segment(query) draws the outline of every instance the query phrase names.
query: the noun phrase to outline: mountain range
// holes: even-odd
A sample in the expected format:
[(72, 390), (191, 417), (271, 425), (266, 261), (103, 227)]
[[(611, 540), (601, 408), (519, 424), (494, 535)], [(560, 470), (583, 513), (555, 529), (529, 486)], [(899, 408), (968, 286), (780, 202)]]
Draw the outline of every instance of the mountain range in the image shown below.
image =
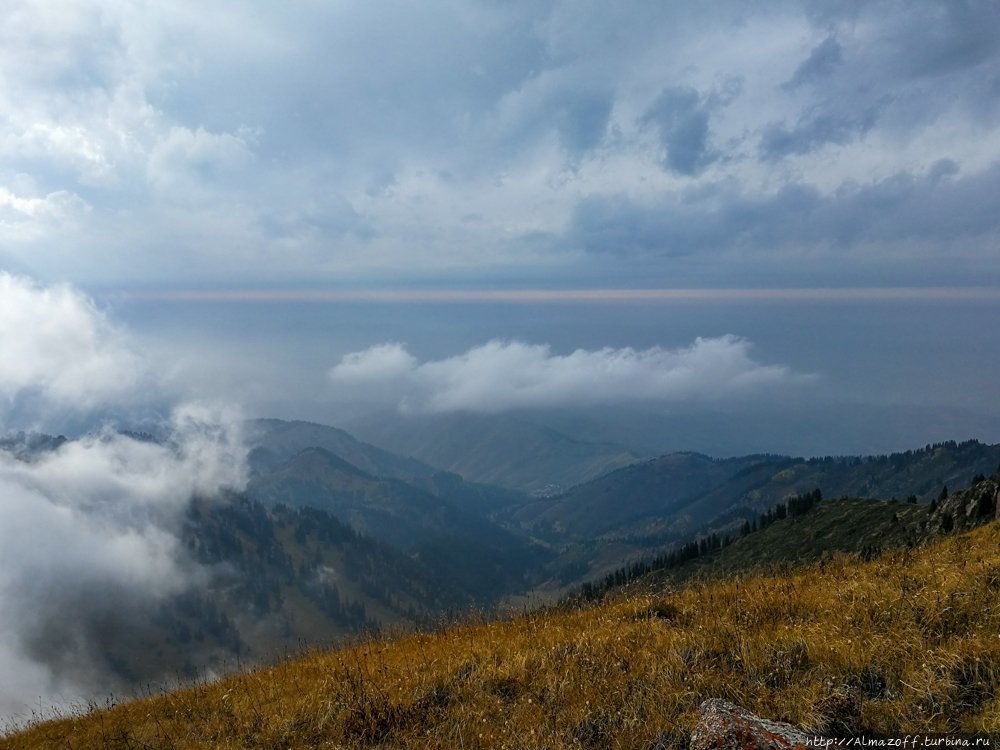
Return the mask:
[[(814, 550), (857, 549), (835, 538), (876, 534), (903, 544), (915, 519), (927, 521), (931, 502), (998, 468), (1000, 447), (971, 441), (941, 443), (895, 454), (865, 457), (798, 458), (765, 454), (719, 459), (688, 451), (630, 463), (554, 494), (540, 496), (480, 483), (357, 439), (342, 430), (314, 423), (258, 420), (248, 424), (250, 480), (243, 492), (192, 500), (179, 536), (193, 567), (189, 586), (157, 603), (88, 609), (74, 621), (52, 622), (27, 646), (40, 652), (83, 631), (88, 660), (109, 684), (124, 685), (265, 661), (304, 644), (326, 643), (366, 629), (410, 627), (474, 607), (489, 609), (510, 602), (552, 600), (588, 582), (698, 540), (734, 536), (748, 522), (793, 497), (820, 488), (825, 498), (896, 498), (897, 503), (858, 499), (824, 505), (825, 526), (842, 530), (837, 534), (810, 533)], [(21, 435), (0, 442), (0, 448), (26, 462), (62, 447), (67, 439)], [(773, 559), (798, 559), (797, 533), (768, 530)], [(745, 553), (750, 542), (741, 540), (727, 548), (723, 568), (760, 563), (761, 555)], [(480, 473), (502, 473), (508, 455), (498, 455), (492, 468), (485, 453)], [(554, 486), (551, 475), (535, 475), (537, 487)], [(128, 434), (134, 440), (156, 440), (149, 434)]]
[(503, 519), (512, 527), (547, 541), (558, 553), (548, 565), (554, 577), (563, 583), (573, 578), (597, 577), (620, 565), (622, 560), (633, 559), (660, 548), (682, 544), (698, 534), (730, 529), (792, 496), (819, 488), (826, 497), (910, 499), (927, 504), (947, 487), (966, 487), (975, 475), (993, 473), (1000, 462), (1000, 446), (968, 441), (961, 443), (950, 441), (894, 454), (864, 457), (829, 457), (805, 459), (782, 456), (749, 456), (719, 460), (695, 453), (675, 453), (630, 465), (575, 487), (562, 494), (509, 509)]

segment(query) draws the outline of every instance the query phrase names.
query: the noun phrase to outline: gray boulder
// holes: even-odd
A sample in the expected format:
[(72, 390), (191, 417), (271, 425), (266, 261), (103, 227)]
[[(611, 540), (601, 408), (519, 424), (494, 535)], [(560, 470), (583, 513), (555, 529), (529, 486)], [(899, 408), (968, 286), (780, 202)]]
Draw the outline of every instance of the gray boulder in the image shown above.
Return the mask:
[(736, 705), (721, 699), (708, 699), (700, 705), (700, 719), (691, 736), (689, 750), (805, 750), (808, 737), (803, 731), (791, 724), (764, 719)]

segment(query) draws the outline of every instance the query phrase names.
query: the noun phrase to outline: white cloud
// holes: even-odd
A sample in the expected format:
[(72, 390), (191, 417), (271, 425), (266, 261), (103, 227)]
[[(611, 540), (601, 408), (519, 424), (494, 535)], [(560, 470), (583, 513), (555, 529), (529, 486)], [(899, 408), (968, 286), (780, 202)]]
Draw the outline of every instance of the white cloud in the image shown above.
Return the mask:
[(187, 560), (178, 540), (179, 525), (192, 494), (217, 492), (221, 487), (240, 487), (246, 481), (240, 419), (202, 407), (181, 407), (171, 417), (165, 443), (146, 442), (110, 432), (63, 444), (59, 449), (23, 460), (0, 450), (0, 668), (5, 676), (0, 686), (0, 717), (19, 714), (36, 701), (76, 701), (95, 690), (107, 690), (106, 677), (95, 665), (87, 633), (93, 619), (133, 603), (154, 601), (199, 582), (199, 570)]
[(13, 242), (28, 242), (42, 238), (50, 238), (56, 233), (68, 234), (67, 230), (77, 226), (80, 218), (84, 216), (90, 211), (91, 207), (77, 195), (63, 189), (40, 196), (32, 196), (16, 193), (0, 184), (0, 238)]
[(688, 348), (672, 350), (655, 347), (639, 351), (631, 348), (590, 350), (579, 349), (567, 355), (553, 354), (549, 346), (494, 340), (448, 359), (419, 363), (399, 344), (382, 345), (346, 355), (330, 372), (331, 380), (338, 386), (372, 395), (397, 394), (399, 408), (405, 411), (430, 412), (466, 411), (497, 412), (513, 409), (642, 401), (664, 401), (730, 397), (803, 379), (782, 365), (762, 365), (750, 357), (750, 342), (732, 335), (715, 338), (699, 338)]
[[(159, 442), (135, 439), (108, 428), (46, 451), (32, 450), (23, 436), (6, 436), (0, 446), (0, 675), (0, 717), (23, 712), (28, 705), (60, 699), (75, 700), (109, 687), (91, 638), (97, 623), (108, 617), (128, 618), (129, 606), (152, 602), (199, 582), (202, 572), (188, 560), (179, 540), (180, 522), (192, 496), (212, 497), (223, 487), (241, 488), (245, 482), (245, 448), (242, 437), (242, 419), (235, 409), (207, 403), (177, 403), (156, 427), (163, 437)], [(23, 423), (34, 425), (52, 412), (86, 415), (92, 410), (155, 409), (175, 401), (158, 368), (86, 296), (68, 285), (42, 286), (29, 279), (0, 273), (0, 434), (11, 427), (11, 412)]]
[(0, 360), (0, 398), (10, 406), (19, 398), (28, 396), (54, 406), (85, 410), (108, 404), (131, 400), (146, 375), (143, 359), (128, 343), (125, 334), (114, 327), (87, 297), (68, 285), (44, 287), (27, 278), (0, 272), (0, 340), (3, 346), (3, 356)]
[(247, 140), (248, 134), (211, 133), (202, 128), (194, 130), (174, 126), (165, 137), (154, 146), (150, 154), (147, 168), (149, 181), (157, 190), (169, 192), (172, 199), (189, 199), (202, 193), (204, 188), (221, 183), (225, 183), (237, 177), (253, 158)]
[(409, 376), (418, 368), (418, 361), (399, 343), (388, 343), (377, 345), (363, 351), (351, 353), (344, 356), (341, 361), (331, 372), (331, 376), (335, 381), (347, 384), (360, 384), (389, 381)]
[(14, 193), (4, 187), (0, 187), (0, 208), (7, 209), (28, 217), (60, 215), (68, 203), (72, 203), (72, 195), (61, 191), (42, 197), (25, 197)]

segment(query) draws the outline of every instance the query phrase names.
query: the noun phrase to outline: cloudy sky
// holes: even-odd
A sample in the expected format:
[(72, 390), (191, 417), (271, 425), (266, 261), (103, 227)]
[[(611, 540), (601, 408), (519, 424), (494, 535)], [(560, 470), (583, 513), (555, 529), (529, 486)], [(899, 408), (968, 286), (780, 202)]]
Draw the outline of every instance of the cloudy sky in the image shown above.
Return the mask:
[[(990, 0), (658, 3), (644, 2), (297, 2), (85, 0), (62, 4), (10, 1), (0, 9), (0, 264), (17, 288), (80, 293), (120, 335), (119, 344), (188, 395), (217, 391), (261, 406), (294, 397), (314, 401), (385, 397), (404, 410), (498, 409), (780, 391), (998, 412), (993, 378), (1000, 330), (1000, 6)], [(32, 310), (18, 308), (7, 328), (22, 330)], [(75, 370), (51, 386), (72, 394)], [(520, 380), (499, 382), (512, 367), (522, 368)]]
[(4, 265), (39, 278), (67, 280), (102, 288), (434, 282), (477, 286), (518, 282), (544, 286), (791, 286), (997, 284), (1000, 267), (1000, 8), (991, 0), (894, 2), (545, 2), (301, 3), (95, 0), (56, 4), (11, 0), (0, 11), (0, 234)]

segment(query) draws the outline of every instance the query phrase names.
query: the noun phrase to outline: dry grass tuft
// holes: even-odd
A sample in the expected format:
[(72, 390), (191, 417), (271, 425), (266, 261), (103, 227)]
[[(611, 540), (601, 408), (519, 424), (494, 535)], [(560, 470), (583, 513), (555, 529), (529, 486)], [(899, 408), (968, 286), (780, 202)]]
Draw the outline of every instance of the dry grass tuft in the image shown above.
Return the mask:
[(809, 569), (696, 585), (660, 596), (632, 595), (583, 610), (529, 614), (504, 622), (459, 624), (439, 632), (367, 642), (167, 694), (38, 725), (0, 741), (0, 748), (319, 748), (684, 748), (702, 699), (721, 696), (766, 716), (824, 731), (1000, 732), (1000, 525), (994, 524), (920, 549), (889, 552), (867, 563), (845, 555)]

